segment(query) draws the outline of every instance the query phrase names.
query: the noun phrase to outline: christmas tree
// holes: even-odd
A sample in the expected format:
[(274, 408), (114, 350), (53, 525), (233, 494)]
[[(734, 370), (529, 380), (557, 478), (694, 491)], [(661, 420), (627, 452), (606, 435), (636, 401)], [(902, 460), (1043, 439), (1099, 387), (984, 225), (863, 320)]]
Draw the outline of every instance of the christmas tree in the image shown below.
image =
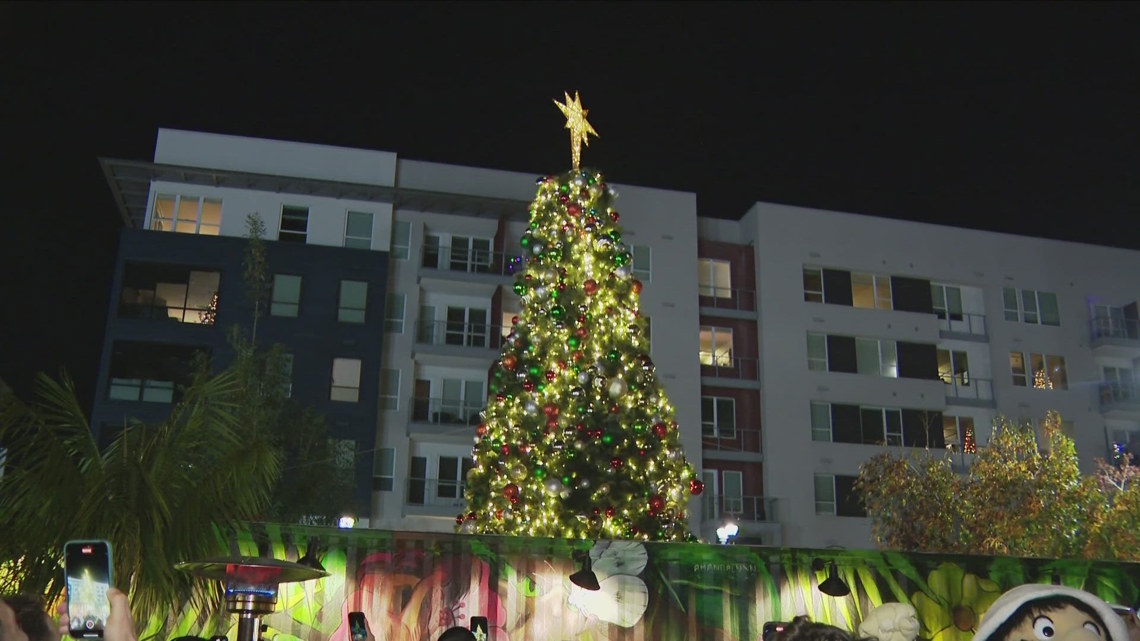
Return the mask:
[(465, 484), (468, 513), (456, 517), (459, 532), (600, 539), (689, 540), (686, 501), (704, 489), (682, 452), (675, 416), (649, 357), (648, 325), (638, 306), (642, 283), (632, 276), (631, 255), (622, 240), (618, 213), (613, 207), (615, 194), (599, 171), (579, 168), (581, 146), (594, 131), (578, 98), (566, 94), (565, 103), (555, 102), (567, 118), (574, 170), (560, 175), (541, 177), (530, 210), (530, 225), (520, 240), (525, 256), (516, 260), (514, 289), (523, 305), (493, 369), (490, 401), (477, 428), (473, 467)]

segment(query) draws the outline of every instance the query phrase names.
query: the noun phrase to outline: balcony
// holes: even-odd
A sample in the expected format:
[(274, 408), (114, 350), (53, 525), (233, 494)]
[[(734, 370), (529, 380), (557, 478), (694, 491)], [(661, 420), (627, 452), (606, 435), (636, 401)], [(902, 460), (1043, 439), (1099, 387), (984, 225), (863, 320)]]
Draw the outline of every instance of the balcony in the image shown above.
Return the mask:
[(426, 246), (422, 253), (421, 267), (434, 270), (473, 274), (485, 274), (493, 276), (510, 276), (522, 266), (521, 257), (516, 254), (476, 248), (443, 246), (437, 247)]
[(472, 426), (478, 424), (481, 418), (481, 413), (485, 407), (485, 399), (480, 399), (476, 401), (465, 401), (454, 399), (419, 397), (412, 397), (412, 422), (417, 423), (422, 423), (447, 427), (462, 426)]
[(1102, 414), (1108, 414), (1123, 418), (1135, 418), (1140, 417), (1140, 385), (1115, 382), (1101, 382), (1099, 386), (1099, 406)]
[[(743, 381), (758, 381), (758, 373), (759, 359), (755, 357), (743, 357), (718, 355), (714, 358), (712, 354), (702, 352), (699, 356), (701, 365), (701, 377), (716, 379), (716, 385), (723, 385), (731, 380)], [(740, 387), (754, 387), (754, 385), (743, 385)]]
[(726, 311), (733, 311), (748, 312), (751, 317), (756, 310), (756, 292), (753, 290), (733, 288), (721, 288), (702, 285), (699, 289), (699, 307), (712, 309), (719, 312)]
[(735, 540), (751, 544), (782, 545), (782, 529), (777, 517), (777, 499), (759, 496), (742, 496), (706, 495), (702, 501), (703, 532), (711, 538), (711, 532), (721, 525), (731, 521), (740, 528)]
[(986, 319), (983, 314), (963, 313), (952, 313), (948, 315), (944, 313), (937, 313), (940, 338), (980, 341), (988, 341)]
[(421, 321), (416, 328), (416, 356), (420, 361), (425, 353), (444, 357), (439, 364), (453, 364), (454, 357), (473, 359), (468, 365), (486, 367), (497, 355), (505, 339), (502, 333), (502, 326), (498, 324), (457, 322), (453, 321)]
[(946, 404), (951, 405), (956, 405), (976, 407), (995, 407), (995, 404), (992, 379), (967, 377), (959, 375), (950, 377), (943, 376), (942, 380), (945, 384)]
[[(724, 455), (714, 455), (709, 457), (723, 460), (727, 459), (731, 460), (737, 458), (731, 455), (735, 453), (746, 454), (760, 454), (762, 446), (762, 435), (760, 429), (742, 429), (738, 428), (730, 431), (725, 429), (715, 430), (706, 427), (702, 434), (702, 443), (703, 453), (707, 456), (713, 453), (724, 453)], [(753, 456), (741, 457), (747, 460), (756, 460)]]
[(464, 511), (466, 504), (464, 497), (464, 484), (454, 479), (443, 479), (409, 478), (406, 483), (405, 515), (453, 517), (457, 514)]
[(1090, 346), (1098, 356), (1106, 357), (1135, 359), (1140, 357), (1140, 320), (1127, 318), (1098, 316), (1090, 319)]

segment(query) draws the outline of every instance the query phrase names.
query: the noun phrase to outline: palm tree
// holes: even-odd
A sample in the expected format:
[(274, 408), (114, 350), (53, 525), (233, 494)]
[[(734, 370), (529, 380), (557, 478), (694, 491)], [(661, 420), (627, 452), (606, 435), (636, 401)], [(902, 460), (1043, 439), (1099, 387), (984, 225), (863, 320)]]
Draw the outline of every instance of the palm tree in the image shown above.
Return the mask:
[(102, 451), (94, 439), (69, 378), (56, 381), (42, 374), (37, 378), (31, 403), (22, 403), (11, 392), (0, 394), (0, 441), (9, 451), (0, 487), (0, 591), (26, 591), (56, 598), (65, 587), (61, 570), (62, 546), (69, 539), (107, 539), (113, 547), (115, 583), (130, 593), (137, 622), (164, 620), (188, 600), (202, 607), (217, 604), (218, 590), (174, 569), (174, 563), (225, 554), (225, 541), (240, 522), (252, 520), (264, 513), (281, 467), (281, 453), (264, 430), (246, 429), (238, 419), (243, 392), (240, 376), (229, 370), (213, 376), (202, 370), (193, 378), (167, 420), (156, 426), (129, 423)]

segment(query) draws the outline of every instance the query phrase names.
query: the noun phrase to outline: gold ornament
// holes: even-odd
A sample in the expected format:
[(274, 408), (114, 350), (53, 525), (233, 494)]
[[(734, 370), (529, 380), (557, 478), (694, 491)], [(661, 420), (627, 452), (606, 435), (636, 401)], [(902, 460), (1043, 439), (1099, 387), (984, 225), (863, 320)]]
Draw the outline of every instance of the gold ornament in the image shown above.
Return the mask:
[(580, 170), (580, 154), (582, 145), (588, 146), (588, 135), (592, 134), (597, 137), (601, 137), (585, 119), (589, 111), (582, 107), (577, 90), (572, 101), (568, 93), (564, 91), (565, 103), (560, 103), (556, 100), (553, 101), (567, 119), (565, 128), (570, 130), (573, 169)]

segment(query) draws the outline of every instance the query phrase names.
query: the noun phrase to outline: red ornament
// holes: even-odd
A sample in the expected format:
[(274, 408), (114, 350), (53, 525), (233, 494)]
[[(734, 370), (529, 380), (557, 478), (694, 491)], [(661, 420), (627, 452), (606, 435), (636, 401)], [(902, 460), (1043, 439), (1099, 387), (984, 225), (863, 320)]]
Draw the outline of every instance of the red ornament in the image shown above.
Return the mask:
[(503, 489), (503, 495), (507, 498), (512, 500), (512, 502), (517, 501), (519, 493), (519, 489), (517, 485), (513, 483), (508, 483)]
[(703, 492), (704, 488), (704, 484), (701, 480), (697, 479), (691, 479), (689, 484), (689, 488), (690, 492), (693, 496), (698, 496)]
[(550, 417), (546, 423), (546, 427), (548, 431), (552, 432), (557, 429), (558, 425), (558, 420), (554, 417)]
[(512, 325), (517, 325), (519, 321), (519, 316), (515, 315), (513, 315), (511, 321)]
[(616, 511), (614, 507), (610, 506), (605, 509), (606, 516), (611, 518), (615, 515)]
[(592, 296), (597, 292), (598, 288), (598, 283), (593, 279), (587, 279), (584, 284), (584, 290), (586, 294)]
[(572, 203), (567, 206), (567, 212), (571, 215), (575, 215), (579, 214), (581, 210), (579, 206), (574, 203)]
[(642, 282), (640, 280), (634, 279), (631, 284), (631, 287), (634, 293), (640, 294), (642, 290), (643, 286)]
[(641, 449), (640, 451), (639, 449), (639, 454), (641, 457), (645, 457), (647, 454), (647, 450), (643, 449)]
[(513, 505), (518, 503), (520, 499), (516, 496), (512, 497), (510, 497), (509, 500), (512, 504)]
[(616, 211), (611, 211), (610, 214), (612, 221), (616, 222), (619, 220), (620, 216), (618, 212)]
[(517, 357), (512, 354), (508, 354), (502, 358), (502, 364), (504, 368), (509, 370), (513, 370), (517, 364)]
[(534, 383), (530, 381), (527, 381), (523, 383), (523, 389), (528, 392), (533, 391), (534, 387)]
[(663, 423), (656, 423), (653, 427), (654, 434), (659, 438), (663, 439), (667, 435), (668, 431), (667, 426)]
[(620, 409), (618, 405), (615, 404), (611, 406), (609, 410), (611, 414), (616, 414), (620, 412)]
[(584, 359), (584, 353), (580, 351), (575, 351), (572, 355), (572, 359), (575, 361), (580, 361)]
[(500, 393), (496, 394), (496, 401), (500, 403), (504, 402), (506, 398), (504, 394)]
[(470, 520), (474, 520), (477, 518), (475, 512), (469, 512), (466, 518), (470, 521)]
[(588, 334), (588, 330), (584, 327), (581, 327), (576, 330), (576, 334), (578, 338), (583, 339), (587, 338)]
[(555, 372), (552, 370), (550, 370), (545, 373), (545, 378), (549, 381), (553, 382), (556, 376)]
[(510, 454), (510, 445), (508, 444), (503, 444), (501, 447), (501, 451), (504, 456), (506, 456)]
[(456, 515), (455, 520), (457, 525), (461, 525), (463, 523), (464, 519), (463, 515)]
[(544, 405), (543, 410), (544, 414), (548, 416), (557, 416), (560, 412), (559, 408), (556, 404), (552, 403), (548, 403)]
[(623, 460), (615, 457), (611, 461), (611, 467), (616, 470), (620, 469), (624, 464)]
[(585, 425), (582, 423), (578, 423), (576, 426), (576, 430), (580, 432), (585, 430)]
[(655, 495), (650, 498), (649, 503), (650, 510), (653, 512), (660, 512), (664, 508), (665, 504), (664, 498), (658, 495)]
[(487, 431), (487, 425), (482, 423), (477, 426), (476, 430), (476, 434), (481, 437), (486, 435)]

